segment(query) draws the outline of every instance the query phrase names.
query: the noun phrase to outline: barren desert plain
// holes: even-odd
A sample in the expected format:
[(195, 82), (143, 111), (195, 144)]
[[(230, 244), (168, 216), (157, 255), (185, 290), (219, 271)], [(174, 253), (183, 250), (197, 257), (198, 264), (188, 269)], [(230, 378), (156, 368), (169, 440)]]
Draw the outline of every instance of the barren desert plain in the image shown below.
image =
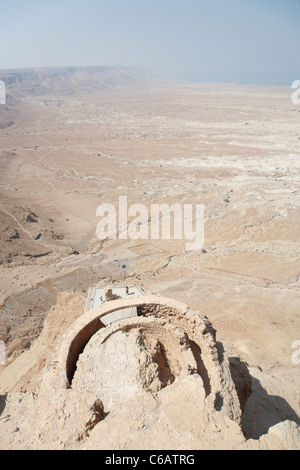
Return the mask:
[[(300, 241), (300, 105), (293, 104), (291, 87), (281, 87), (214, 83), (188, 83), (147, 78), (141, 71), (121, 67), (1, 70), (0, 77), (6, 84), (6, 104), (0, 104), (0, 339), (5, 348), (5, 358), (0, 366), (0, 449), (75, 449), (88, 448), (133, 449), (137, 448), (194, 449), (293, 449), (300, 448)], [(191, 429), (199, 401), (186, 410), (187, 394), (196, 397), (195, 383), (163, 386), (160, 392), (152, 390), (107, 403), (111, 408), (106, 417), (95, 424), (90, 434), (83, 432), (87, 419), (65, 399), (64, 410), (42, 415), (49, 406), (40, 385), (45, 382), (55, 348), (68, 328), (83, 315), (90, 286), (104, 287), (110, 285), (138, 285), (149, 295), (159, 296), (183, 303), (209, 320), (230, 361), (238, 360), (245, 366), (249, 390), (238, 429), (232, 429), (228, 419), (216, 414), (217, 432)], [(204, 204), (204, 243), (200, 249), (186, 250), (185, 240), (141, 239), (98, 239), (96, 229), (99, 218), (95, 213), (100, 204), (111, 204), (118, 208), (119, 196), (126, 196), (129, 204)], [(134, 353), (138, 340), (129, 336), (127, 347), (121, 336), (108, 345), (103, 357), (115, 356), (113, 366), (106, 364), (106, 371), (127, 370), (125, 379), (134, 381), (124, 359), (127, 350), (133, 368), (138, 355)], [(108, 374), (115, 392), (123, 387), (122, 374)], [(145, 339), (143, 348), (150, 350), (157, 347)], [(176, 420), (167, 412), (176, 403)], [(68, 425), (76, 411), (76, 425)], [(139, 409), (144, 413), (137, 427)], [(187, 412), (191, 420), (183, 428)], [(85, 383), (79, 376), (76, 383)]]

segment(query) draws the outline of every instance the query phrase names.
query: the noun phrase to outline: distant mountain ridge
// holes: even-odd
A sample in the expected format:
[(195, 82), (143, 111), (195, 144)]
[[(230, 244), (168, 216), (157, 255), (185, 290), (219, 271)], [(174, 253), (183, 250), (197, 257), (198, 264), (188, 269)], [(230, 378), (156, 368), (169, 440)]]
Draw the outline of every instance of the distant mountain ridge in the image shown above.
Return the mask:
[(111, 91), (120, 88), (126, 88), (139, 87), (145, 84), (151, 78), (149, 72), (143, 69), (135, 68), (128, 68), (121, 66), (67, 66), (65, 67), (52, 67), (30, 68), (8, 69), (0, 69), (0, 80), (5, 81), (7, 93), (37, 95), (60, 94), (72, 94), (80, 92)]

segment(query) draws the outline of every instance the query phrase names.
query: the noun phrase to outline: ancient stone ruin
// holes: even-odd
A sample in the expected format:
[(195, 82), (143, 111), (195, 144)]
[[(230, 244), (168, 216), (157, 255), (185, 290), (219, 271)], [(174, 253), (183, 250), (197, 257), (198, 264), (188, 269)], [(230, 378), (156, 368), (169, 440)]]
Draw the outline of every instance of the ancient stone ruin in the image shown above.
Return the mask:
[(293, 421), (285, 421), (270, 428), (268, 433), (257, 440), (245, 438), (241, 427), (243, 410), (251, 391), (251, 381), (238, 358), (230, 362), (222, 344), (216, 340), (216, 332), (208, 318), (192, 310), (185, 304), (156, 295), (118, 296), (111, 291), (107, 297), (77, 318), (63, 334), (40, 376), (41, 382), (37, 396), (25, 398), (30, 401), (30, 417), (26, 416), (29, 432), (24, 434), (21, 447), (43, 449), (239, 449), (297, 448), (300, 442), (299, 428)]

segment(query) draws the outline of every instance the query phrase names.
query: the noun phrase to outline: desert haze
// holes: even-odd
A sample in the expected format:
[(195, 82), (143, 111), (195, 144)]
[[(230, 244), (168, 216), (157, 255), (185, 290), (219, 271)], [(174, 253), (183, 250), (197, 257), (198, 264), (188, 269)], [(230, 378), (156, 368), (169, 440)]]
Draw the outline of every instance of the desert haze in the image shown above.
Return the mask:
[[(6, 83), (6, 104), (0, 104), (0, 242), (0, 339), (5, 348), (5, 358), (0, 366), (0, 448), (5, 449), (74, 449), (91, 448), (132, 449), (136, 448), (195, 449), (225, 448), (286, 449), (300, 448), (300, 370), (299, 233), (300, 105), (292, 104), (290, 87), (166, 81), (148, 76), (145, 71), (120, 67), (78, 67), (0, 70), (0, 79)], [(115, 286), (137, 285), (146, 295), (171, 299), (196, 311), (216, 340), (213, 347), (225, 351), (232, 374), (227, 385), (233, 380), (238, 391), (244, 387), (241, 420), (225, 416), (220, 407), (213, 411), (215, 432), (192, 425), (194, 415), (204, 416), (198, 398), (197, 373), (155, 387), (149, 378), (146, 390), (118, 397), (126, 379), (136, 387), (134, 370), (140, 363), (151, 369), (159, 344), (147, 336), (147, 322), (134, 334), (116, 336), (103, 352), (101, 372), (118, 398), (106, 402), (99, 383), (93, 389), (94, 372), (84, 355), (93, 356), (100, 343), (95, 334), (80, 356), (71, 391), (82, 398), (68, 401), (63, 394), (49, 408), (46, 384), (54, 351), (69, 328), (84, 315), (87, 296), (91, 286)], [(99, 239), (96, 234), (98, 205), (107, 203), (118, 207), (119, 196), (126, 196), (129, 204), (204, 204), (204, 245), (196, 250), (186, 250), (184, 239)], [(176, 327), (185, 332), (192, 330), (179, 315)], [(242, 369), (243, 387), (237, 384), (233, 372)], [(170, 346), (170, 365), (176, 363)], [(89, 421), (88, 410), (99, 417)], [(160, 317), (156, 324), (166, 328)], [(169, 332), (174, 327), (171, 315)], [(124, 358), (128, 353), (129, 369)], [(184, 405), (190, 400), (190, 410)]]

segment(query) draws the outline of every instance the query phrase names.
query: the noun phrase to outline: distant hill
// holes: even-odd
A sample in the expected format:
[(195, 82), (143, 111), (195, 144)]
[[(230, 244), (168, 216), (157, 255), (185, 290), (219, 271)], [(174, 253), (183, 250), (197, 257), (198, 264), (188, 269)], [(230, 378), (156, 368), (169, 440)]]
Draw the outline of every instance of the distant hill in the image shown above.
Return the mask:
[(150, 78), (149, 73), (143, 69), (131, 68), (126, 68), (122, 66), (71, 66), (69, 67), (50, 67), (34, 68), (12, 69), (0, 69), (0, 80), (5, 81), (8, 99), (10, 95), (16, 96), (25, 95), (73, 94), (85, 92), (90, 93), (98, 91), (104, 92), (118, 89), (144, 87)]

